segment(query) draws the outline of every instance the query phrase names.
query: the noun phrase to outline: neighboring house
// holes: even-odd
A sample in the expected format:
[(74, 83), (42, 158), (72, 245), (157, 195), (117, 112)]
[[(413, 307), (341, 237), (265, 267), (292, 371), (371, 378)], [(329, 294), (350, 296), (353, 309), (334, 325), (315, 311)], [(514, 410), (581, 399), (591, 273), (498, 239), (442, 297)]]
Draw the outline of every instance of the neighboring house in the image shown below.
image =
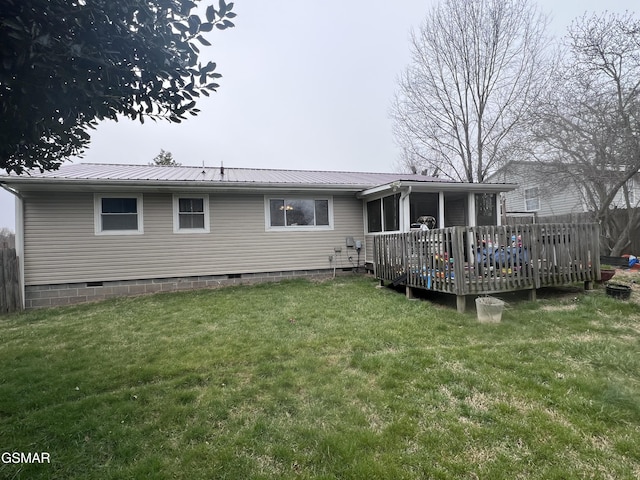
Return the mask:
[[(533, 217), (542, 217), (572, 214), (587, 212), (589, 209), (579, 189), (573, 182), (561, 179), (553, 165), (546, 165), (536, 162), (513, 161), (508, 163), (488, 178), (486, 182), (510, 183), (518, 185), (517, 189), (503, 193), (504, 200), (503, 209), (506, 215), (512, 214), (520, 216), (529, 214)], [(634, 204), (640, 201), (640, 182), (633, 179), (629, 182), (630, 200)], [(612, 203), (611, 207), (626, 208), (626, 203), (621, 192)]]
[(438, 226), (499, 224), (500, 193), (513, 190), (516, 185), (456, 183), (419, 175), (221, 168), (86, 164), (70, 164), (50, 172), (0, 176), (0, 185), (16, 195), (16, 247), (22, 260), (23, 297), (26, 308), (75, 303), (121, 295), (213, 286), (221, 284), (329, 273), (335, 269), (352, 268), (372, 261), (373, 237), (381, 233), (407, 231), (418, 216), (435, 216)]

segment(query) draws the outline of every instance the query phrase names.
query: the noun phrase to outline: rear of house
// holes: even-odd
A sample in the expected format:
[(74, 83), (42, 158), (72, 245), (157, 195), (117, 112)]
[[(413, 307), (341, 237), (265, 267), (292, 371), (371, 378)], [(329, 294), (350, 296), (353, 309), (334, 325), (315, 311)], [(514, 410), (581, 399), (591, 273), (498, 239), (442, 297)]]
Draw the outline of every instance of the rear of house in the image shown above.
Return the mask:
[[(371, 238), (379, 232), (408, 230), (414, 216), (432, 214), (445, 226), (448, 220), (466, 223), (477, 207), (473, 204), (457, 209), (455, 201), (477, 197), (465, 185), (417, 175), (186, 167), (81, 164), (64, 166), (59, 171), (0, 177), (0, 185), (16, 194), (16, 224), (25, 306), (31, 308), (82, 302), (115, 296), (214, 286), (223, 284), (329, 274), (338, 269), (361, 267), (372, 260)], [(493, 211), (499, 206), (492, 193)], [(447, 208), (443, 200), (448, 197), (451, 202)], [(502, 188), (493, 186), (495, 193)]]

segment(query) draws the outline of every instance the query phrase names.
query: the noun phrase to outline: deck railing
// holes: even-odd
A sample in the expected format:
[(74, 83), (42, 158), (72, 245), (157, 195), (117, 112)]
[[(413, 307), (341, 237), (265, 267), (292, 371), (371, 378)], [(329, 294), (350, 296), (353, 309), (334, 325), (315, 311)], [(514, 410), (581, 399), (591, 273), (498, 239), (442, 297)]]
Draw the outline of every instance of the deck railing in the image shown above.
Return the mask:
[(379, 235), (374, 238), (374, 271), (377, 278), (407, 286), (461, 295), (480, 294), (539, 288), (545, 286), (581, 282), (590, 282), (599, 279), (599, 228), (597, 224), (524, 224), (518, 225), (470, 227), (454, 227), (425, 231)]

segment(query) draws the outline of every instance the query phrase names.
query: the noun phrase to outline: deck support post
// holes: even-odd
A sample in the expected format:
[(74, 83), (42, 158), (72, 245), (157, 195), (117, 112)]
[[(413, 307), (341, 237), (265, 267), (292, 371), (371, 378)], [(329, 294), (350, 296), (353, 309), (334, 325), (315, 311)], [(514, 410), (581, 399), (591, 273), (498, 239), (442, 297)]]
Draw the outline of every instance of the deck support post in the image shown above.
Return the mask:
[(529, 290), (529, 301), (536, 301), (537, 297), (537, 289), (535, 288), (533, 288)]
[(410, 300), (415, 298), (413, 288), (407, 285), (405, 287), (406, 298)]
[(456, 295), (456, 300), (457, 312), (460, 313), (464, 313), (466, 309), (466, 296), (464, 295)]
[(585, 291), (590, 291), (594, 289), (594, 282), (592, 281), (585, 281), (584, 283), (584, 287)]
[(379, 285), (380, 287), (384, 287), (385, 286), (384, 279), (380, 278), (382, 279), (379, 279)]

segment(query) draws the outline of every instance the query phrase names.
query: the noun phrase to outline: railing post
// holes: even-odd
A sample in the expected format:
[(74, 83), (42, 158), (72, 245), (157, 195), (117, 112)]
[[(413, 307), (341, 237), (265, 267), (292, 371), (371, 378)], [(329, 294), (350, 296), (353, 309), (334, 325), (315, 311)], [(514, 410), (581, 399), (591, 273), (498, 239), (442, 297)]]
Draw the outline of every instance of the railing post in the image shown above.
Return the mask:
[(592, 245), (591, 251), (594, 258), (591, 259), (592, 265), (593, 270), (594, 280), (601, 280), (600, 251), (600, 225), (596, 223), (593, 223), (592, 236)]
[(466, 286), (464, 275), (465, 274), (464, 267), (465, 260), (464, 253), (464, 235), (465, 231), (469, 236), (469, 228), (461, 227), (453, 227), (453, 252), (454, 264), (453, 262), (455, 281), (454, 283), (455, 287), (455, 293), (459, 295), (463, 295), (468, 293)]
[(464, 253), (464, 233), (469, 234), (469, 229), (462, 227), (453, 227), (453, 237), (452, 241), (453, 257), (454, 260), (453, 265), (455, 279), (454, 280), (456, 298), (457, 310), (459, 313), (463, 313), (466, 309), (466, 295), (468, 292), (466, 286), (464, 274), (465, 274), (464, 267), (465, 260)]
[(531, 230), (531, 250), (530, 254), (532, 267), (533, 285), (533, 289), (539, 289), (541, 285), (540, 270), (540, 245), (539, 245), (541, 237), (540, 232), (541, 228), (541, 224), (533, 224)]

